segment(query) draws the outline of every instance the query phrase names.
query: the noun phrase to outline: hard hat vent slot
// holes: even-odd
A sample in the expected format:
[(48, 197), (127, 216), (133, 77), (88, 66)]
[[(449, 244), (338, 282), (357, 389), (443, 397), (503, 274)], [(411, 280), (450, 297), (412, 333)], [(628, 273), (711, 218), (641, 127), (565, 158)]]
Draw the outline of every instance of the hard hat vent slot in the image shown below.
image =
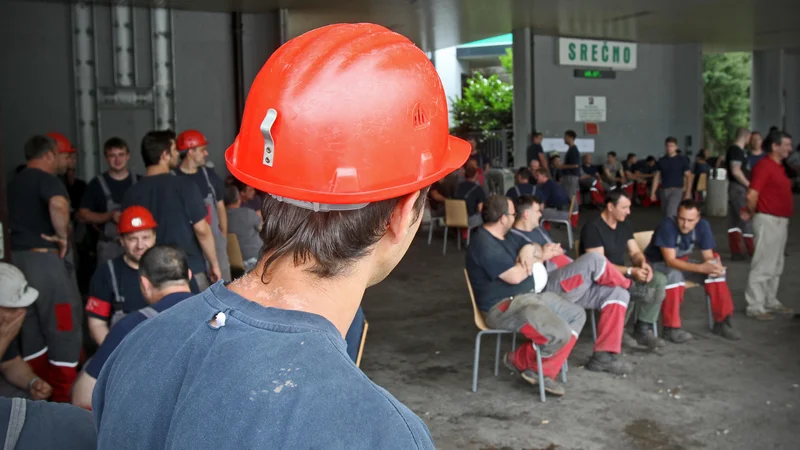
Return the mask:
[(427, 112), (423, 106), (418, 102), (414, 107), (412, 114), (412, 119), (414, 128), (418, 130), (426, 128), (430, 125), (430, 121)]

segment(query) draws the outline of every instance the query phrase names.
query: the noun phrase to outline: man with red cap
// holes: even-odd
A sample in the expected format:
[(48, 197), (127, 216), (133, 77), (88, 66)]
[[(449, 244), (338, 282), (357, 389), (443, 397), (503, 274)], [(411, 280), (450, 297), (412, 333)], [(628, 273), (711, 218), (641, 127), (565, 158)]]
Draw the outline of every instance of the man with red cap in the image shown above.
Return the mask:
[(125, 253), (108, 261), (98, 267), (91, 281), (86, 309), (89, 332), (92, 338), (98, 345), (102, 344), (109, 332), (110, 328), (127, 314), (139, 310), (147, 305), (140, 290), (138, 271), (140, 258), (147, 250), (155, 245), (157, 224), (149, 211), (141, 206), (131, 206), (124, 210), (117, 225), (120, 243)]
[[(258, 448), (306, 448), (323, 447), (401, 449), (431, 449), (435, 447), (423, 420), (361, 373), (348, 356), (344, 337), (359, 307), (365, 290), (383, 280), (402, 259), (420, 226), (427, 188), (464, 164), (471, 150), (468, 143), (448, 135), (447, 101), (440, 79), (428, 57), (407, 38), (375, 24), (328, 25), (293, 39), (274, 52), (255, 79), (248, 96), (239, 135), (226, 153), (227, 166), (236, 178), (268, 194), (264, 201), (263, 256), (251, 272), (227, 285), (219, 283), (137, 327), (110, 357), (96, 382), (92, 400), (100, 447), (124, 449), (158, 447), (178, 439), (183, 447)], [(159, 376), (152, 377), (152, 367), (159, 367)], [(137, 433), (130, 434), (131, 422), (137, 425)]]
[(39, 291), (39, 298), (30, 306), (20, 334), (21, 355), (41, 377), (53, 387), (53, 401), (69, 402), (69, 390), (75, 378), (81, 347), (82, 304), (77, 285), (64, 260), (69, 248), (70, 228), (70, 207), (66, 187), (56, 176), (67, 171), (67, 159), (58, 150), (58, 143), (51, 137), (39, 135), (29, 139), (25, 145), (26, 168), (17, 174), (8, 187), (8, 199), (12, 261), (25, 275), (30, 286)]
[(177, 136), (176, 144), (182, 160), (179, 166), (171, 172), (176, 175), (186, 176), (196, 184), (199, 188), (208, 212), (206, 219), (210, 224), (214, 237), (217, 256), (224, 280), (231, 280), (230, 266), (227, 253), (228, 218), (224, 202), (225, 186), (223, 180), (219, 178), (215, 171), (206, 167), (206, 163), (208, 156), (208, 142), (205, 136), (197, 130), (186, 130)]

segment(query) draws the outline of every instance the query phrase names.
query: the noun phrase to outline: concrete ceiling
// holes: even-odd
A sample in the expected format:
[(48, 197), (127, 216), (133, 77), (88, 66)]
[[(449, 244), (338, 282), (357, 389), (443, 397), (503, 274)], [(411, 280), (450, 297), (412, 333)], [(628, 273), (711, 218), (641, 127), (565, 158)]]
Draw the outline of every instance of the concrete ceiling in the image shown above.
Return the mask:
[[(287, 11), (287, 30), (290, 37), (323, 25), (338, 22), (368, 21), (382, 24), (409, 37), (427, 50), (451, 46), (510, 32), (513, 28), (532, 27), (539, 34), (586, 37), (656, 43), (702, 42), (707, 51), (728, 51), (773, 48), (800, 49), (800, 0), (132, 0), (127, 2), (136, 6), (156, 6), (195, 10), (261, 12), (284, 7)], [(97, 3), (118, 4), (126, 0), (96, 0)]]

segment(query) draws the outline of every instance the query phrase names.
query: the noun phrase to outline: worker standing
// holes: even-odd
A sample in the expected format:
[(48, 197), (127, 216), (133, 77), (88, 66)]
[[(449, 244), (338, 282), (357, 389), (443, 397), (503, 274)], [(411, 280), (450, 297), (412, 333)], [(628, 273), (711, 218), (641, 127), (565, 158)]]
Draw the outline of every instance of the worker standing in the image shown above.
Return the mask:
[(746, 196), (749, 185), (749, 181), (745, 173), (748, 163), (744, 148), (750, 138), (750, 133), (747, 129), (739, 128), (736, 133), (735, 141), (727, 151), (725, 161), (727, 172), (729, 176), (728, 193), (728, 214), (729, 218), (728, 239), (732, 260), (747, 260), (747, 249), (753, 249), (753, 233), (751, 221), (742, 219), (741, 210), (746, 206)]
[[(384, 279), (404, 256), (421, 223), (427, 187), (463, 165), (471, 150), (468, 143), (448, 135), (447, 102), (439, 76), (427, 56), (408, 39), (381, 26), (361, 23), (329, 25), (294, 38), (275, 51), (256, 77), (248, 96), (239, 135), (225, 154), (229, 169), (238, 179), (268, 193), (263, 205), (264, 255), (252, 271), (227, 285), (220, 283), (136, 328), (108, 359), (93, 391), (93, 409), (98, 431), (98, 448), (132, 449), (161, 447), (177, 438), (183, 447), (254, 448), (310, 448), (323, 447), (399, 449), (433, 449), (433, 442), (423, 421), (388, 393), (364, 376), (347, 355), (344, 337), (368, 288)], [(152, 367), (159, 367), (159, 376), (152, 377)], [(131, 422), (136, 424), (136, 433), (130, 433)]]
[(172, 173), (182, 176), (186, 176), (196, 184), (199, 188), (208, 212), (206, 221), (209, 221), (214, 238), (216, 253), (221, 270), (223, 279), (227, 281), (231, 280), (230, 264), (228, 259), (227, 248), (228, 219), (224, 201), (225, 187), (223, 180), (219, 178), (215, 171), (206, 167), (206, 163), (208, 156), (208, 142), (205, 136), (197, 130), (186, 130), (177, 137), (176, 145), (182, 159), (180, 164)]
[(561, 172), (561, 183), (569, 198), (575, 195), (579, 195), (579, 183), (581, 158), (579, 150), (575, 144), (577, 134), (572, 130), (567, 130), (564, 135), (564, 142), (568, 147), (563, 164), (556, 165)]
[[(179, 158), (174, 135), (171, 131), (151, 131), (146, 134), (141, 143), (142, 156), (147, 170), (146, 176), (128, 189), (122, 201), (122, 209), (137, 205), (142, 206), (151, 212), (157, 224), (157, 244), (175, 245), (185, 251), (189, 260), (189, 266), (194, 275), (192, 281), (194, 290), (201, 291), (221, 278), (221, 271), (216, 254), (213, 233), (207, 219), (207, 210), (200, 192), (196, 185), (187, 178), (171, 175), (170, 171), (178, 166)], [(209, 261), (210, 268), (206, 269), (206, 261)]]
[(109, 169), (91, 180), (82, 199), (78, 213), (78, 219), (85, 223), (93, 225), (98, 228), (97, 257), (98, 266), (103, 264), (107, 261), (123, 254), (123, 250), (119, 243), (117, 231), (117, 225), (121, 212), (121, 203), (126, 191), (139, 180), (139, 176), (130, 172), (128, 168), (130, 153), (127, 143), (119, 137), (112, 137), (105, 142), (103, 149), (105, 158)]
[(662, 210), (665, 217), (676, 217), (679, 205), (682, 199), (691, 199), (691, 189), (693, 177), (687, 159), (678, 153), (677, 139), (669, 136), (665, 141), (665, 147), (666, 155), (660, 158), (655, 166), (655, 174), (651, 188), (650, 198), (652, 202), (657, 202), (656, 194), (660, 184), (662, 189)]
[(779, 284), (784, 265), (784, 254), (788, 233), (788, 222), (793, 213), (793, 199), (790, 180), (785, 173), (783, 162), (792, 150), (791, 136), (783, 132), (772, 131), (763, 142), (768, 155), (761, 159), (754, 168), (748, 192), (746, 206), (742, 214), (743, 221), (752, 218), (755, 235), (755, 251), (752, 258), (745, 297), (748, 305), (746, 311), (747, 316), (769, 321), (773, 318), (772, 313), (791, 314), (792, 310), (781, 303), (777, 298)]
[(38, 374), (53, 387), (53, 401), (69, 402), (69, 390), (77, 374), (76, 369), (81, 348), (81, 334), (82, 312), (80, 294), (74, 278), (70, 274), (63, 258), (69, 249), (70, 208), (66, 186), (55, 176), (67, 172), (67, 159), (58, 150), (58, 144), (50, 137), (39, 135), (30, 138), (25, 145), (26, 168), (16, 175), (9, 185), (8, 198), (12, 261), (25, 275), (30, 286), (40, 292), (37, 301), (30, 305), (20, 334), (21, 355)]

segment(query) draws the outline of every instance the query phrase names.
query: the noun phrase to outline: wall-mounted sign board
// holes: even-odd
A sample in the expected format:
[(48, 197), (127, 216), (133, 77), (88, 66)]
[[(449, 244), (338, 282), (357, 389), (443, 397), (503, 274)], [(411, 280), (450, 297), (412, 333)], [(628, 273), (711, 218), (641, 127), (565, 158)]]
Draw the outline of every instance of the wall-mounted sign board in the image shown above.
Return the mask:
[(611, 70), (582, 69), (574, 69), (574, 78), (591, 79), (616, 79), (616, 72)]
[[(541, 145), (546, 153), (556, 151), (560, 153), (564, 153), (568, 150), (568, 146), (564, 143), (563, 137), (559, 138), (544, 138)], [(593, 153), (595, 148), (595, 139), (579, 139), (581, 138), (575, 140), (575, 144), (581, 153)]]
[(637, 44), (627, 42), (593, 40), (587, 39), (559, 38), (559, 64), (564, 65), (596, 68), (607, 68), (620, 71), (625, 70), (635, 70), (637, 66)]
[(605, 122), (607, 114), (606, 101), (606, 97), (598, 96), (575, 96), (575, 122)]

